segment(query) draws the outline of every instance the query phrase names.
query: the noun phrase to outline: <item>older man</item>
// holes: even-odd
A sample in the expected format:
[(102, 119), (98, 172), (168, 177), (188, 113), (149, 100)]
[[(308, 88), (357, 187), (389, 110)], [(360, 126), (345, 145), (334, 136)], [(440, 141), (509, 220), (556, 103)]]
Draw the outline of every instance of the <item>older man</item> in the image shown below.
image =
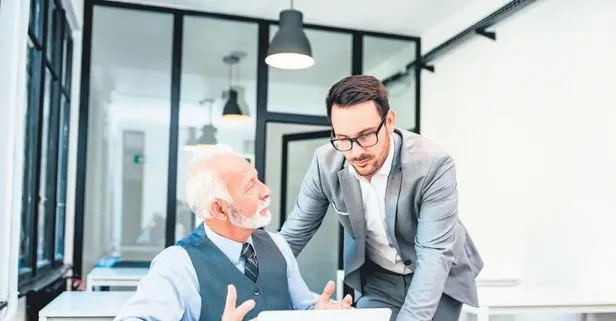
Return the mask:
[[(319, 298), (310, 291), (301, 277), (297, 263), (289, 246), (280, 236), (257, 229), (270, 223), (271, 215), (268, 209), (270, 193), (269, 188), (258, 180), (255, 168), (241, 156), (222, 146), (209, 147), (206, 155), (199, 156), (188, 172), (186, 185), (187, 203), (204, 222), (187, 237), (160, 253), (153, 261), (149, 273), (140, 283), (136, 293), (125, 305), (115, 320), (210, 320), (239, 321), (245, 318), (252, 319), (265, 310), (317, 309), (350, 308), (351, 296), (339, 302), (330, 301), (330, 297), (334, 291), (334, 283), (330, 281)], [(243, 303), (236, 308), (235, 300)]]

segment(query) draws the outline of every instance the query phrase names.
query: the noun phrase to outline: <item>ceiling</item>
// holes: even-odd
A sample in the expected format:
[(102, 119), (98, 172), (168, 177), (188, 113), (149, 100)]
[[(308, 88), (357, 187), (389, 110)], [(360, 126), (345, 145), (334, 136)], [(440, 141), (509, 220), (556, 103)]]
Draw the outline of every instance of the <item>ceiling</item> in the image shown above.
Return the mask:
[[(294, 8), (303, 12), (305, 23), (324, 25), (355, 29), (420, 36), (474, 0), (384, 0), (380, 1), (362, 0), (294, 0)], [(291, 2), (286, 0), (135, 0), (119, 0), (125, 2), (155, 5), (194, 10), (229, 14), (277, 20), (280, 11), (289, 8)]]

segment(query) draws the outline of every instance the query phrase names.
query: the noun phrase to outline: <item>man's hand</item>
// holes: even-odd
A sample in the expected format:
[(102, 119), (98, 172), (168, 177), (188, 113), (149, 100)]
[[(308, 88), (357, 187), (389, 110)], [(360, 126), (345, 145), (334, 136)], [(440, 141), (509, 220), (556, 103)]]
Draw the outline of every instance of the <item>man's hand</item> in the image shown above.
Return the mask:
[(331, 297), (335, 291), (335, 284), (333, 281), (329, 281), (326, 285), (322, 293), (317, 300), (315, 307), (315, 309), (320, 310), (346, 309), (350, 309), (352, 302), (352, 298), (348, 293), (341, 301), (337, 301), (331, 300)]
[[(221, 321), (242, 321), (246, 314), (250, 311), (255, 307), (255, 300), (248, 300), (244, 302), (236, 308), (236, 304), (237, 294), (234, 285), (230, 284), (229, 283), (226, 299), (225, 309), (224, 310)], [(255, 318), (250, 321), (257, 321), (257, 318)]]

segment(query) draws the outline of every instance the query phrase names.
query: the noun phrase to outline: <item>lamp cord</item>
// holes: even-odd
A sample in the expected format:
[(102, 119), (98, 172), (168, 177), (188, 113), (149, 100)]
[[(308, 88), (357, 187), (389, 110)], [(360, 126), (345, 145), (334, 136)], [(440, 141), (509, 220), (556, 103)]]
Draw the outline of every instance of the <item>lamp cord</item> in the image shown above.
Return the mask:
[(212, 125), (213, 124), (212, 115), (213, 104), (210, 104), (209, 107), (209, 117), (208, 121), (209, 125)]
[(291, 9), (294, 9), (294, 1), (292, 0), (290, 0), (290, 5)]
[(232, 66), (233, 65), (229, 64), (229, 89), (231, 89), (232, 81)]

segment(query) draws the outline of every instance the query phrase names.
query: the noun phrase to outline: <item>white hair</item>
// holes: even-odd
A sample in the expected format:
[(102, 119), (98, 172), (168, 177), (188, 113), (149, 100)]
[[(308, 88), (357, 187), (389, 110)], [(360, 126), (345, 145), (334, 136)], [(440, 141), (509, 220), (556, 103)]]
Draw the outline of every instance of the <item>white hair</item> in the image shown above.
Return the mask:
[(186, 201), (188, 205), (195, 214), (202, 219), (209, 219), (213, 217), (210, 211), (210, 205), (214, 200), (219, 199), (231, 203), (232, 199), (225, 184), (217, 173), (207, 166), (214, 161), (216, 157), (224, 155), (237, 155), (228, 145), (212, 145), (210, 146), (203, 146), (194, 152), (194, 157), (190, 168), (186, 177)]

